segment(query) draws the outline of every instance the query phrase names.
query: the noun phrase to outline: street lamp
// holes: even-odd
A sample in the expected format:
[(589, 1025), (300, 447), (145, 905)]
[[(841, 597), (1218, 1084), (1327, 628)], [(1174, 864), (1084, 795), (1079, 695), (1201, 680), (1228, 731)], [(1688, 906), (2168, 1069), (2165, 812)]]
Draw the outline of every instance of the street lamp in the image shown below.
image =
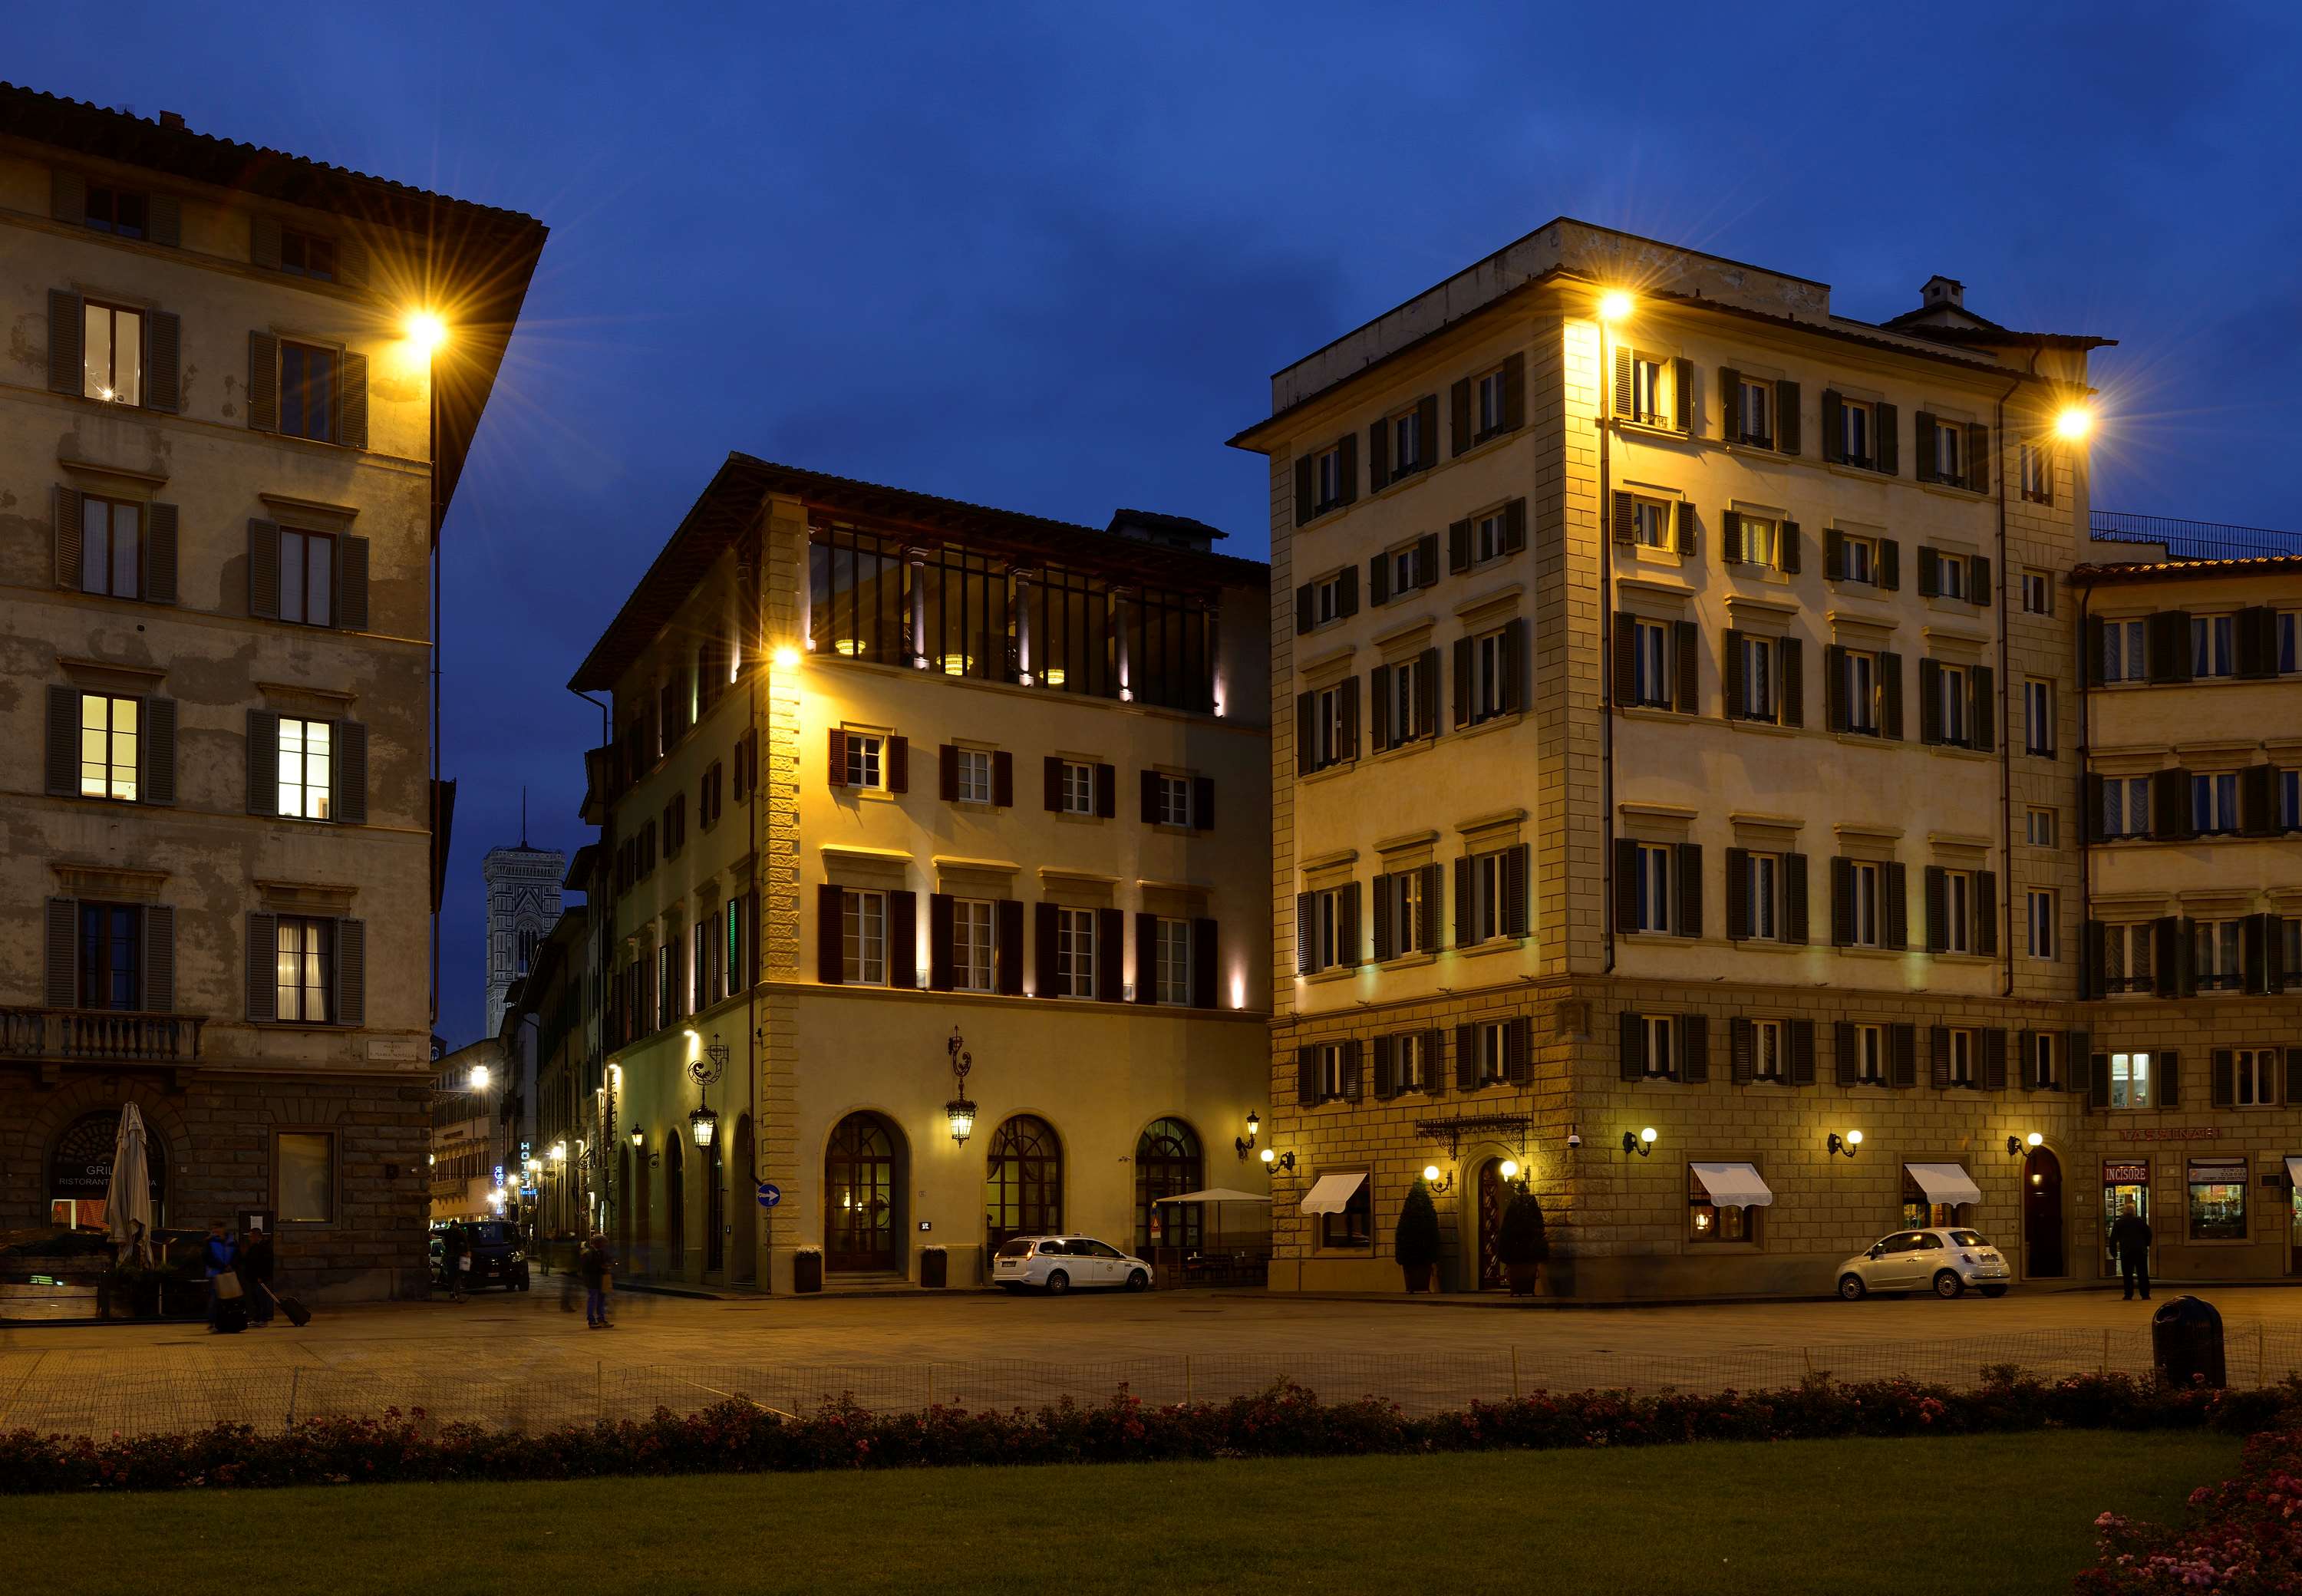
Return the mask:
[(1293, 1152), (1277, 1153), (1266, 1147), (1261, 1151), (1260, 1159), (1268, 1170), (1282, 1170), (1291, 1173), (1296, 1165), (1296, 1157)]
[(959, 1028), (955, 1025), (946, 1042), (946, 1054), (954, 1081), (954, 1096), (945, 1104), (945, 1111), (951, 1133), (956, 1145), (962, 1146), (973, 1130), (978, 1105), (965, 1096), (965, 1082), (972, 1068), (971, 1052), (966, 1049)]
[(1658, 1134), (1653, 1127), (1646, 1127), (1635, 1134), (1626, 1130), (1622, 1135), (1622, 1150), (1626, 1156), (1635, 1151), (1640, 1156), (1649, 1156)]
[(1243, 1138), (1235, 1138), (1235, 1148), (1239, 1158), (1243, 1161), (1256, 1147), (1260, 1130), (1260, 1119), (1257, 1112), (1251, 1110), (1247, 1118), (1247, 1134)]
[(1454, 1182), (1451, 1176), (1441, 1180), (1441, 1172), (1435, 1164), (1425, 1165), (1422, 1172), (1424, 1184), (1430, 1192), (1435, 1196), (1445, 1195), (1451, 1190)]
[(2089, 436), (2095, 423), (2095, 416), (2090, 408), (2079, 404), (2064, 407), (2057, 415), (2054, 423), (2054, 433), (2057, 437), (2067, 441), (2079, 441)]
[(449, 335), (446, 323), (438, 314), (427, 309), (421, 309), (409, 313), (403, 325), (404, 333), (410, 342), (427, 357), (445, 343)]
[(1628, 317), (1634, 307), (1634, 299), (1629, 292), (1619, 290), (1610, 290), (1602, 293), (1598, 303), (1598, 314), (1600, 319), (1607, 322), (1615, 322)]
[(705, 1105), (693, 1111), (689, 1117), (694, 1145), (700, 1149), (707, 1149), (711, 1147), (715, 1138), (718, 1115)]
[(475, 1064), (471, 1069), (468, 1079), (470, 1088), (475, 1091), (486, 1091), (492, 1077), (490, 1070), (485, 1064)]

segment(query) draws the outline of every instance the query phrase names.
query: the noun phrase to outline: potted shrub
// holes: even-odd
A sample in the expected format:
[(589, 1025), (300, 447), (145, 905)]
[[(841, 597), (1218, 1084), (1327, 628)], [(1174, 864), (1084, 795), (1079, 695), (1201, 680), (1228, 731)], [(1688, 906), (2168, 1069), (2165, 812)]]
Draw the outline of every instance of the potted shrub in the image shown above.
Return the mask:
[(809, 1246), (797, 1248), (794, 1254), (794, 1291), (801, 1293), (820, 1292), (823, 1289), (824, 1273), (824, 1258), (820, 1247)]
[(1505, 1269), (1509, 1290), (1515, 1295), (1529, 1295), (1536, 1290), (1542, 1264), (1547, 1260), (1549, 1248), (1544, 1217), (1538, 1200), (1530, 1189), (1521, 1187), (1513, 1191), (1505, 1207), (1498, 1240), (1498, 1253)]
[(1406, 1289), (1410, 1294), (1432, 1290), (1441, 1248), (1439, 1218), (1425, 1180), (1418, 1175), (1407, 1197), (1395, 1231), (1394, 1256), (1403, 1271)]

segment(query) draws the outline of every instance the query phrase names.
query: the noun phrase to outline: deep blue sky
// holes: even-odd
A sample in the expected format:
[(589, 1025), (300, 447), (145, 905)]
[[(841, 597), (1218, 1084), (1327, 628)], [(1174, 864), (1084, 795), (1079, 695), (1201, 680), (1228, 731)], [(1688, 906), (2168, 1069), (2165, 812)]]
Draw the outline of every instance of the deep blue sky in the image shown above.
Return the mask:
[(1264, 467), (1221, 441), (1267, 407), (1269, 372), (1562, 212), (1831, 282), (1840, 312), (1876, 319), (1909, 308), (1933, 272), (1963, 279), (1971, 308), (2009, 324), (2120, 338), (2097, 362), (2112, 418), (2097, 458), (2096, 506), (2291, 527), (2302, 515), (2281, 487), (2302, 419), (2298, 19), (2291, 5), (2030, 4), (1986, 11), (1805, 7), (1340, 4), (1066, 5), (951, 7), (407, 4), (389, 8), (45, 7), (12, 14), (5, 75), (27, 85), (151, 114), (540, 216), (554, 233), (448, 528), (446, 772), (460, 779), (441, 1030), (459, 1044), (479, 1029), (481, 854), (516, 837), (523, 782), (538, 844), (576, 846), (580, 758), (598, 719), (563, 684), (692, 498), (728, 449), (1093, 524), (1120, 503), (1196, 516), (1231, 530), (1235, 553), (1265, 550)]

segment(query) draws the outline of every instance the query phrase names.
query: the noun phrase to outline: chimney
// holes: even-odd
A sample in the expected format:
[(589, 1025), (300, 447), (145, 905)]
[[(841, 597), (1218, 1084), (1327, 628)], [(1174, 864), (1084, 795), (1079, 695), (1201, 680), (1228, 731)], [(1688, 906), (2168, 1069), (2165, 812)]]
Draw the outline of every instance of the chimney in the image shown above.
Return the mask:
[(186, 126), (185, 118), (181, 113), (164, 110), (159, 114), (159, 123), (163, 128), (179, 130), (183, 130)]
[(1945, 308), (1963, 309), (1963, 285), (1962, 281), (1937, 273), (1929, 278), (1923, 287), (1921, 309)]

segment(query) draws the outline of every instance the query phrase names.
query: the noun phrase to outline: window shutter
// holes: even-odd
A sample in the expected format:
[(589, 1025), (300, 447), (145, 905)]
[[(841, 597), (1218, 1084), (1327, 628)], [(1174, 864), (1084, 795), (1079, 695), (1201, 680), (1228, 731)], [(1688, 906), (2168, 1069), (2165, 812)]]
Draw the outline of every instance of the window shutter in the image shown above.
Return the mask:
[(886, 776), (888, 792), (895, 794), (908, 793), (908, 738), (899, 735), (892, 735), (887, 740), (886, 750)]
[(1670, 418), (1671, 426), (1691, 437), (1694, 432), (1694, 362), (1681, 355), (1670, 363), (1670, 402), (1678, 413)]
[(1637, 842), (1634, 838), (1619, 837), (1615, 840), (1614, 906), (1617, 934), (1621, 935), (1634, 934), (1638, 927), (1640, 907), (1637, 883)]
[(1612, 638), (1614, 701), (1617, 705), (1627, 706), (1637, 703), (1637, 658), (1636, 617), (1629, 612), (1615, 612)]
[(1356, 676), (1345, 677), (1340, 685), (1342, 728), (1342, 743), (1341, 758), (1354, 760), (1359, 754), (1359, 682)]
[(1419, 399), (1416, 407), (1418, 440), (1417, 457), (1415, 460), (1396, 462), (1394, 475), (1407, 469), (1429, 467), (1438, 459), (1438, 400), (1435, 393)]
[(52, 289), (47, 293), (48, 316), (48, 387), (53, 391), (76, 397), (82, 396), (85, 391), (84, 329), (84, 304), (80, 296), (69, 290)]
[(1970, 670), (1970, 747), (1979, 752), (1992, 752), (1995, 742), (1996, 701), (1994, 668), (1978, 665)]
[(1190, 1003), (1195, 1008), (1212, 1009), (1218, 1007), (1217, 976), (1218, 928), (1214, 918), (1200, 917), (1190, 920)]
[(1702, 847), (1699, 844), (1679, 843), (1676, 849), (1679, 920), (1676, 931), (1681, 937), (1700, 938), (1704, 935)]
[(181, 335), (180, 318), (174, 312), (146, 311), (144, 320), (146, 348), (143, 402), (147, 408), (174, 414), (180, 407)]
[(2189, 771), (2175, 768), (2158, 770), (2151, 775), (2150, 804), (2153, 838), (2156, 840), (2182, 840), (2195, 835)]
[(2279, 933), (2278, 919), (2274, 915), (2255, 914), (2245, 917), (2240, 923), (2241, 962), (2243, 990), (2253, 995), (2270, 992), (2267, 947)]
[(1701, 1013), (1689, 1013), (1681, 1018), (1678, 1029), (1681, 1054), (1679, 1075), (1682, 1079), (1690, 1084), (1707, 1083), (1709, 1057), (1708, 1016)]
[(1891, 1058), (1891, 1084), (1897, 1088), (1910, 1088), (1916, 1085), (1916, 1054), (1915, 1027), (1906, 1022), (1889, 1027), (1888, 1037)]
[(365, 1026), (365, 969), (364, 921), (341, 918), (334, 922), (336, 1000), (333, 1018), (337, 1024), (356, 1028)]
[(254, 517), (248, 522), (249, 555), (248, 611), (252, 617), (277, 619), (280, 616), (280, 533), (276, 523)]
[(1467, 946), (1473, 942), (1471, 914), (1471, 861), (1466, 857), (1458, 857), (1453, 864), (1453, 935), (1455, 946)]
[(1500, 679), (1499, 698), (1502, 713), (1516, 712), (1525, 708), (1525, 687), (1527, 623), (1524, 617), (1516, 617), (1506, 623), (1501, 630), (1500, 650)]
[(138, 791), (140, 802), (169, 806), (176, 802), (177, 773), (177, 703), (171, 699), (147, 698), (141, 701), (141, 734), (138, 746)]
[(1449, 391), (1451, 448), (1453, 456), (1459, 457), (1470, 448), (1473, 441), (1473, 424), (1471, 401), (1472, 383), (1468, 378), (1454, 382)]
[[(152, 603), (173, 605), (178, 602), (179, 567), (178, 561), (178, 507), (156, 502), (145, 507), (145, 565), (144, 598)], [(80, 495), (73, 493), (73, 580), (62, 585), (79, 587)]]
[(958, 797), (959, 752), (955, 745), (942, 744), (938, 746), (938, 795), (941, 801), (947, 802), (956, 802)]
[(1822, 458), (1827, 463), (1844, 463), (1843, 398), (1836, 390), (1826, 388), (1820, 394), (1820, 418), (1822, 429)]
[(57, 588), (77, 591), (81, 588), (84, 551), (84, 497), (78, 490), (59, 484), (52, 490), (52, 533), (54, 579)]
[(2007, 1071), (2007, 1033), (2004, 1028), (1989, 1028), (1979, 1032), (1983, 1050), (1982, 1067), (1982, 1088), (1988, 1091), (1998, 1092), (2005, 1090)]
[(1315, 1105), (1320, 1101), (1316, 1046), (1304, 1044), (1297, 1048), (1298, 1079), (1298, 1101), (1300, 1105)]
[(1744, 541), (1741, 515), (1733, 508), (1721, 510), (1719, 517), (1719, 541), (1722, 562), (1730, 565), (1738, 565), (1744, 562)]
[(2157, 1086), (2159, 1095), (2158, 1105), (2164, 1108), (2175, 1108), (2180, 1105), (2181, 1065), (2179, 1051), (2172, 1049), (2161, 1050), (2155, 1062), (2160, 1072)]
[(1472, 685), (1473, 665), (1473, 646), (1471, 638), (1456, 639), (1453, 644), (1452, 671), (1453, 678), (1453, 724), (1458, 728), (1470, 723), (1474, 704)]
[(1967, 592), (1970, 602), (1979, 609), (1991, 607), (1995, 598), (1993, 591), (1993, 563), (1987, 556), (1974, 556), (1969, 561)]
[(2228, 1048), (2218, 1048), (2211, 1050), (2210, 1105), (2218, 1108), (2234, 1106), (2235, 1051)]
[(346, 536), (337, 539), (338, 558), (335, 576), (336, 601), (334, 610), (335, 625), (342, 630), (365, 632), (370, 628), (370, 540), (365, 537)]
[(1354, 564), (1344, 567), (1337, 575), (1339, 614), (1345, 618), (1356, 615), (1358, 610), (1358, 567)]
[(2080, 962), (2078, 973), (2079, 995), (2081, 1000), (2099, 999), (2106, 994), (2106, 970), (2105, 930), (2102, 920), (2088, 919), (2081, 924)]
[(1984, 956), (1995, 956), (1998, 950), (1998, 923), (1996, 876), (1995, 872), (1985, 870), (1975, 873), (1976, 948)]
[(1295, 525), (1299, 527), (1313, 520), (1315, 512), (1314, 493), (1314, 456), (1303, 455), (1295, 459)]
[(88, 220), (86, 203), (86, 180), (80, 173), (58, 168), (51, 172), (51, 214), (53, 220), (76, 226), (85, 226)]
[(2297, 1090), (2294, 1083), (2302, 1078), (2302, 1046), (2286, 1048), (2283, 1053), (2284, 1070), (2278, 1101), (2281, 1104), (2289, 1103)]
[(1874, 405), (1876, 466), (1883, 475), (1899, 475), (1899, 426), (1897, 407), (1885, 403)]
[(1397, 1038), (1388, 1034), (1374, 1037), (1372, 1052), (1372, 1096), (1378, 1100), (1387, 1100), (1397, 1095), (1395, 1063)]
[[(2023, 1029), (2018, 1035), (2018, 1045), (2020, 1051), (2019, 1077), (2021, 1088), (2026, 1091), (2037, 1090), (2040, 1085), (2037, 1059), (2037, 1039), (2039, 1036), (2054, 1034)], [(2078, 1066), (2075, 1061), (2083, 1058), (2083, 1054), (2072, 1054), (2074, 1070)]]
[(1614, 411), (1617, 416), (1628, 417), (1635, 415), (1633, 374), (1633, 351), (1627, 348), (1618, 347), (1615, 354), (1614, 371), (1615, 382)]
[(1930, 953), (1942, 953), (1947, 948), (1946, 902), (1946, 871), (1942, 866), (1925, 866), (1923, 887), (1924, 894), (1926, 948)]
[(278, 917), (274, 913), (257, 911), (248, 913), (247, 923), (248, 945), (245, 972), (247, 1018), (252, 1021), (271, 1021), (277, 1018), (278, 938), (277, 934)]
[(1531, 1039), (1531, 1021), (1527, 1017), (1520, 1016), (1508, 1021), (1505, 1030), (1506, 1061), (1506, 1078), (1511, 1085), (1523, 1087), (1531, 1084), (1533, 1071)]
[(1915, 479), (1922, 483), (1939, 481), (1936, 469), (1937, 446), (1936, 441), (1937, 417), (1933, 413), (1920, 410), (1914, 416)]
[(1000, 751), (992, 754), (992, 801), (995, 807), (1004, 809), (1014, 807), (1014, 793), (1013, 756), (1011, 752)]
[(1372, 672), (1370, 680), (1371, 725), (1371, 748), (1377, 752), (1385, 751), (1393, 744), (1390, 716), (1392, 669), (1390, 666), (1376, 666)]
[(1139, 773), (1139, 802), (1141, 824), (1153, 825), (1157, 824), (1159, 809), (1159, 777), (1156, 771), (1146, 769)]
[(1449, 530), (1449, 567), (1450, 573), (1459, 574), (1468, 569), (1471, 563), (1471, 522), (1467, 518), (1450, 523)]
[(1968, 424), (1965, 430), (1966, 451), (1966, 476), (1963, 485), (1978, 492), (1987, 492), (1991, 478), (1991, 433), (1987, 424)]
[(1802, 570), (1802, 543), (1799, 523), (1794, 520), (1785, 520), (1779, 524), (1778, 533), (1780, 547), (1781, 569), (1786, 574), (1796, 575)]
[(347, 351), (341, 355), (340, 382), (339, 387), (337, 441), (347, 447), (362, 449), (368, 448), (368, 415), (367, 360), (365, 355)]
[(1505, 935), (1514, 937), (1525, 937), (1528, 933), (1528, 883), (1530, 846), (1521, 843), (1506, 851), (1502, 861), (1505, 897), (1503, 920)]
[(1357, 1038), (1348, 1038), (1338, 1044), (1338, 1048), (1342, 1100), (1348, 1102), (1358, 1102), (1362, 1096), (1361, 1049)]
[(1373, 957), (1378, 963), (1393, 957), (1393, 938), (1392, 891), (1387, 886), (1392, 877), (1378, 876), (1375, 882), (1373, 912)]
[(1368, 484), (1370, 492), (1380, 491), (1390, 479), (1390, 462), (1388, 452), (1389, 422), (1380, 418), (1369, 426), (1368, 433)]
[(1314, 931), (1315, 907), (1315, 895), (1305, 891), (1296, 895), (1296, 946), (1298, 974), (1313, 973), (1315, 969), (1315, 941)]
[[(2067, 1072), (2071, 1076), (2070, 1090), (2086, 1090), (2089, 1109), (2107, 1109), (2109, 1105), (2109, 1061), (2106, 1054), (2092, 1053), (2088, 1054), (2069, 1053), (2066, 1061)], [(2080, 1063), (2081, 1058), (2086, 1062), (2082, 1071)]]
[(1693, 506), (1691, 500), (1681, 499), (1673, 507), (1673, 525), (1676, 552), (1683, 556), (1692, 556), (1696, 551), (1696, 532)]
[(1313, 603), (1315, 584), (1306, 583), (1298, 585), (1296, 591), (1296, 634), (1300, 635), (1306, 634), (1312, 628)]
[(279, 431), (279, 340), (274, 335), (252, 331), (249, 339), (248, 398), (248, 424), (251, 429), (272, 433)]
[(1922, 659), (1919, 663), (1920, 724), (1920, 739), (1924, 744), (1934, 745), (1943, 742), (1940, 718), (1940, 663), (1933, 659)]
[(1937, 1089), (1945, 1089), (1951, 1085), (1950, 1071), (1950, 1031), (1946, 1026), (1936, 1025), (1929, 1028), (1929, 1058), (1930, 1083)]
[(1127, 914), (1119, 909), (1099, 909), (1095, 911), (1095, 995), (1096, 1003), (1125, 1003), (1127, 996), (1127, 965), (1124, 945), (1127, 935)]
[(1115, 767), (1105, 763), (1098, 763), (1094, 768), (1094, 781), (1097, 817), (1107, 819), (1115, 818)]
[(1699, 634), (1696, 623), (1690, 621), (1674, 622), (1676, 665), (1674, 710), (1684, 715), (1699, 713)]
[(1730, 1082), (1735, 1086), (1750, 1085), (1755, 1078), (1755, 1038), (1753, 1023), (1745, 1017), (1730, 1018), (1728, 1030), (1730, 1047)]
[(1839, 644), (1825, 644), (1823, 655), (1825, 672), (1823, 683), (1826, 727), (1832, 733), (1844, 733), (1848, 727), (1844, 690), (1845, 683), (1844, 649)]
[(2243, 678), (2257, 678), (2276, 674), (2275, 657), (2276, 611), (2267, 607), (2253, 606), (2239, 610), (2235, 618), (2235, 675)]
[(1035, 995), (1046, 999), (1057, 995), (1059, 937), (1059, 911), (1057, 905), (1046, 901), (1034, 904), (1034, 979)]
[(1619, 1079), (1625, 1081), (1636, 1081), (1644, 1079), (1646, 1071), (1644, 1051), (1646, 1036), (1642, 1016), (1626, 1009), (1618, 1016), (1619, 1048)]
[(1525, 550), (1526, 532), (1526, 501), (1523, 498), (1511, 500), (1503, 508), (1502, 550), (1505, 554), (1514, 554)]
[(844, 984), (844, 915), (843, 889), (837, 885), (823, 884), (819, 886), (816, 932), (818, 961), (817, 979), (822, 984)]
[(1853, 1021), (1842, 1020), (1836, 1022), (1836, 1083), (1842, 1086), (1852, 1086), (1858, 1083), (1859, 1072), (1857, 1027)]
[(1825, 576), (1827, 581), (1843, 581), (1844, 575), (1844, 537), (1843, 533), (1835, 527), (1827, 527), (1824, 532)]
[(252, 264), (261, 268), (276, 271), (281, 268), (281, 225), (276, 218), (258, 214), (250, 217), (250, 259)]
[(1747, 875), (1749, 853), (1747, 850), (1730, 846), (1725, 853), (1726, 869), (1726, 937), (1731, 940), (1747, 939), (1751, 934), (1751, 920)]
[(1626, 491), (1617, 491), (1614, 495), (1612, 523), (1612, 542), (1627, 545), (1635, 543), (1635, 509), (1634, 497)]
[(996, 910), (995, 984), (999, 994), (1020, 996), (1024, 991), (1022, 958), (1023, 947), (1023, 904), (1016, 899), (999, 900)]
[(79, 949), (79, 906), (76, 899), (51, 898), (46, 901), (44, 976), (44, 1006), (54, 1009), (71, 1009), (80, 1006), (77, 974), (77, 956)]
[(1435, 585), (1438, 577), (1439, 536), (1434, 533), (1423, 535), (1416, 545), (1414, 563), (1414, 585), (1419, 588)]
[(1791, 945), (1805, 945), (1809, 939), (1809, 900), (1807, 857), (1802, 853), (1783, 854), (1783, 914), (1781, 923), (1781, 940)]
[(1803, 727), (1803, 699), (1802, 641), (1792, 636), (1779, 639), (1777, 645), (1779, 682), (1779, 718), (1781, 725), (1793, 727)]
[[(1157, 980), (1157, 916), (1138, 911), (1133, 916), (1134, 950), (1133, 970), (1134, 1000), (1139, 1004), (1155, 1004), (1158, 1001)], [(1117, 948), (1114, 942), (1111, 964), (1118, 965)], [(1113, 910), (1102, 912), (1117, 914), (1122, 911)]]
[(1882, 903), (1882, 945), (1895, 950), (1907, 948), (1907, 915), (1905, 867), (1901, 861), (1890, 861), (1881, 865)]
[(2184, 611), (2159, 611), (2147, 617), (2146, 631), (2147, 677), (2152, 683), (2185, 682), (2190, 680), (2189, 616)]
[(2239, 772), (2239, 813), (2241, 834), (2251, 836), (2274, 836), (2279, 828), (2275, 767), (2265, 764), (2247, 767)]
[(1920, 545), (1918, 550), (1918, 592), (1921, 597), (1937, 597), (1939, 593), (1941, 553), (1930, 546)]
[(1834, 856), (1831, 861), (1831, 885), (1830, 888), (1833, 944), (1837, 946), (1849, 946), (1854, 944), (1854, 925), (1852, 886), (1854, 861), (1844, 856)]
[(1369, 604), (1378, 606), (1387, 603), (1390, 598), (1389, 577), (1390, 557), (1385, 553), (1379, 553), (1370, 558), (1367, 566), (1367, 587)]
[(1878, 656), (1881, 735), (1884, 738), (1900, 741), (1904, 736), (1903, 659), (1898, 653), (1884, 652)]
[(1900, 568), (1899, 541), (1881, 538), (1878, 543), (1878, 586), (1883, 591), (1900, 591)]
[(1043, 760), (1043, 795), (1045, 810), (1049, 812), (1058, 811), (1062, 806), (1062, 781), (1063, 761), (1054, 756), (1046, 756)]
[(279, 758), (278, 753), (280, 716), (275, 712), (253, 709), (247, 712), (246, 741), (247, 807), (248, 813), (271, 817), (278, 812)]
[(1440, 651), (1434, 647), (1424, 651), (1420, 657), (1422, 668), (1416, 679), (1416, 714), (1421, 737), (1435, 736), (1437, 726), (1437, 685), (1440, 668)]
[(146, 197), (146, 238), (148, 242), (171, 248), (181, 247), (181, 200), (174, 195), (151, 194)]
[(145, 1012), (172, 1013), (175, 1007), (175, 925), (173, 906), (157, 903), (146, 905), (141, 913), (142, 987), (138, 1004)]
[(1740, 718), (1744, 713), (1744, 676), (1742, 644), (1743, 634), (1730, 627), (1722, 634), (1721, 663), (1723, 684), (1722, 718)]
[(1360, 961), (1360, 884), (1353, 880), (1339, 890), (1337, 903), (1337, 962), (1340, 968), (1355, 967)]
[(929, 896), (928, 933), (928, 986), (931, 990), (948, 991), (954, 986), (954, 952), (955, 908), (954, 895), (937, 892)]
[(1742, 441), (1740, 395), (1741, 374), (1737, 368), (1721, 367), (1718, 374), (1718, 400), (1720, 435), (1723, 441), (1736, 442)]
[(1801, 391), (1798, 382), (1778, 380), (1776, 384), (1777, 422), (1777, 448), (1779, 453), (1794, 456), (1802, 453)]
[(1525, 357), (1524, 353), (1513, 353), (1506, 356), (1503, 366), (1503, 427), (1506, 431), (1517, 429), (1525, 424)]
[(76, 688), (51, 684), (46, 695), (45, 791), (53, 795), (68, 796), (79, 794), (80, 782), (80, 759), (81, 694)]

